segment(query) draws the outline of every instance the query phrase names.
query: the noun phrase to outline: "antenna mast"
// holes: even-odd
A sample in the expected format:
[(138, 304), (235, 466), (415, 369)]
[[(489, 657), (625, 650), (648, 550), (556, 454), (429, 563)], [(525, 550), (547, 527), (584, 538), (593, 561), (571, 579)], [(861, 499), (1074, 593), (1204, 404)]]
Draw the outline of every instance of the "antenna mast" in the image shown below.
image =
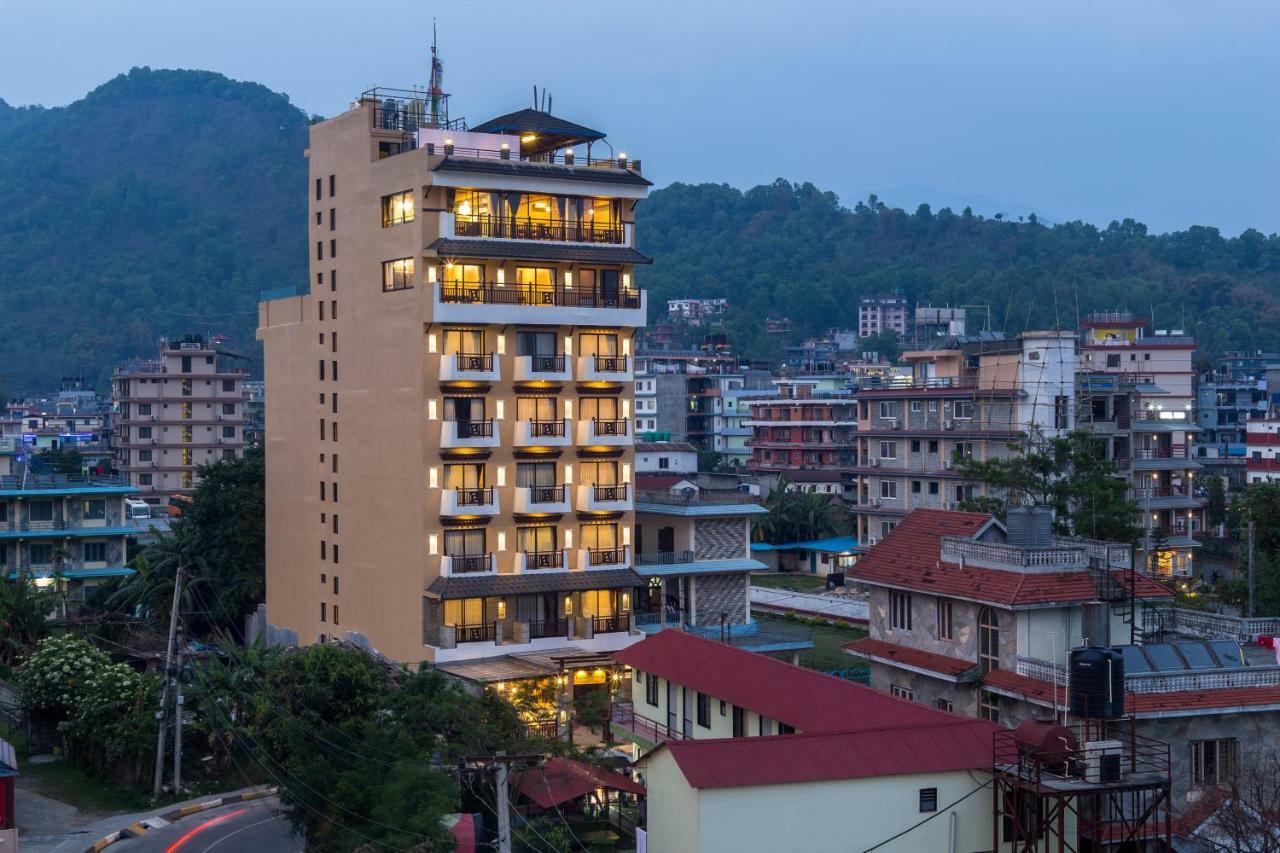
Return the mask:
[(443, 65), (438, 56), (435, 20), (433, 18), (433, 38), (431, 50), (431, 66), (428, 91), (430, 106), (431, 126), (436, 127), (443, 126), (442, 118), (444, 98), (443, 83)]

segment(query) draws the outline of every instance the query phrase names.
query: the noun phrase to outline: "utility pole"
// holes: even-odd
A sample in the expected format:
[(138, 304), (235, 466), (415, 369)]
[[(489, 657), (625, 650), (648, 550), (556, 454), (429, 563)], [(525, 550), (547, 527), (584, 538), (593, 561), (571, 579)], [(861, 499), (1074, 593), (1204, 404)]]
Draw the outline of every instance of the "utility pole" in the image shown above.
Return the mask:
[(495, 763), (496, 789), (495, 795), (498, 827), (498, 853), (511, 853), (511, 840), (510, 811), (508, 793), (508, 762), (503, 760), (504, 756), (498, 756)]
[(167, 715), (170, 697), (173, 657), (175, 649), (183, 566), (178, 565), (175, 575), (174, 590), (165, 663), (165, 679), (163, 683), (160, 710), (157, 714), (158, 726), (157, 745), (153, 784), (153, 799), (160, 799), (165, 752), (165, 742)]
[(183, 656), (181, 652), (182, 645), (180, 641), (177, 657), (177, 667), (174, 677), (175, 687), (174, 718), (173, 789), (176, 795), (181, 788), (183, 709), (182, 674)]
[(1255, 593), (1256, 589), (1255, 580), (1255, 521), (1249, 521), (1247, 528), (1248, 566), (1248, 589), (1247, 618), (1255, 618)]

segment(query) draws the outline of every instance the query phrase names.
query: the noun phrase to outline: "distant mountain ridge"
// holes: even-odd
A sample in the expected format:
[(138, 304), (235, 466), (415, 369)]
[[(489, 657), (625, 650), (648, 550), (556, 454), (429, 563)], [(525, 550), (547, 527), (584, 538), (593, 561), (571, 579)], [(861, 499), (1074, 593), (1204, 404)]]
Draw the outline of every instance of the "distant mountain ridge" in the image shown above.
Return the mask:
[[(51, 389), (62, 375), (86, 373), (103, 387), (114, 362), (153, 352), (160, 336), (193, 332), (226, 334), (232, 348), (258, 358), (254, 335), (259, 292), (305, 281), (307, 274), (306, 164), (308, 116), (284, 95), (211, 72), (134, 68), (64, 108), (16, 107), (0, 100), (0, 384), (15, 392)], [(656, 320), (671, 297), (727, 297), (733, 306), (726, 327), (735, 344), (752, 354), (777, 355), (781, 342), (762, 333), (764, 316), (789, 316), (798, 337), (834, 326), (856, 327), (858, 297), (898, 291), (914, 303), (989, 306), (995, 328), (1074, 327), (1080, 312), (1121, 308), (1197, 334), (1207, 354), (1230, 349), (1280, 349), (1280, 239), (1249, 231), (1229, 240), (1207, 226), (1156, 236), (1131, 219), (1102, 229), (1086, 224), (1001, 221), (925, 205), (910, 213), (879, 203), (842, 206), (834, 193), (781, 180), (743, 192), (722, 184), (676, 184), (655, 191), (639, 208), (638, 246), (656, 261), (636, 274)]]

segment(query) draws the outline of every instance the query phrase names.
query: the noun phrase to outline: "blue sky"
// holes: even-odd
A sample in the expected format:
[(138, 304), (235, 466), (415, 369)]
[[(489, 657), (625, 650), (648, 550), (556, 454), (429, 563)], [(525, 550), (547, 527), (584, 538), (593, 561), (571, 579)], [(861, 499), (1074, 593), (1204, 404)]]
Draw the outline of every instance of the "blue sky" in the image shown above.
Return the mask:
[(605, 130), (658, 181), (717, 181), (745, 187), (780, 177), (811, 181), (852, 203), (870, 191), (902, 206), (928, 200), (1048, 217), (1099, 222), (1131, 215), (1159, 231), (1209, 223), (1232, 235), (1249, 226), (1280, 232), (1280, 97), (1280, 4), (1273, 0), (1043, 3), (924, 0), (759, 2), (755, 1), (469, 3), (222, 0), (215, 2), (0, 0), (0, 96), (12, 104), (65, 104), (132, 65), (210, 69), (284, 91), (305, 110), (332, 116), (368, 84), (399, 86), (425, 81), (432, 15), (438, 19), (453, 111), (476, 121), (529, 104), (534, 83), (551, 90), (556, 113)]

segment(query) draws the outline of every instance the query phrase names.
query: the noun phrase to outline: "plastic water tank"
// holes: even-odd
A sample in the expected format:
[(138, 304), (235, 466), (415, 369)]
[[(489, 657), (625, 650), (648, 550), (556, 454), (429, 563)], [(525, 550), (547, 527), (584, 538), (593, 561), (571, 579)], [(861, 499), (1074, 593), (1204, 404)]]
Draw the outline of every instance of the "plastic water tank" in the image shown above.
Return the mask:
[(1124, 666), (1122, 653), (1112, 648), (1079, 648), (1071, 651), (1069, 661), (1070, 710), (1075, 717), (1095, 719), (1115, 719), (1124, 716)]

